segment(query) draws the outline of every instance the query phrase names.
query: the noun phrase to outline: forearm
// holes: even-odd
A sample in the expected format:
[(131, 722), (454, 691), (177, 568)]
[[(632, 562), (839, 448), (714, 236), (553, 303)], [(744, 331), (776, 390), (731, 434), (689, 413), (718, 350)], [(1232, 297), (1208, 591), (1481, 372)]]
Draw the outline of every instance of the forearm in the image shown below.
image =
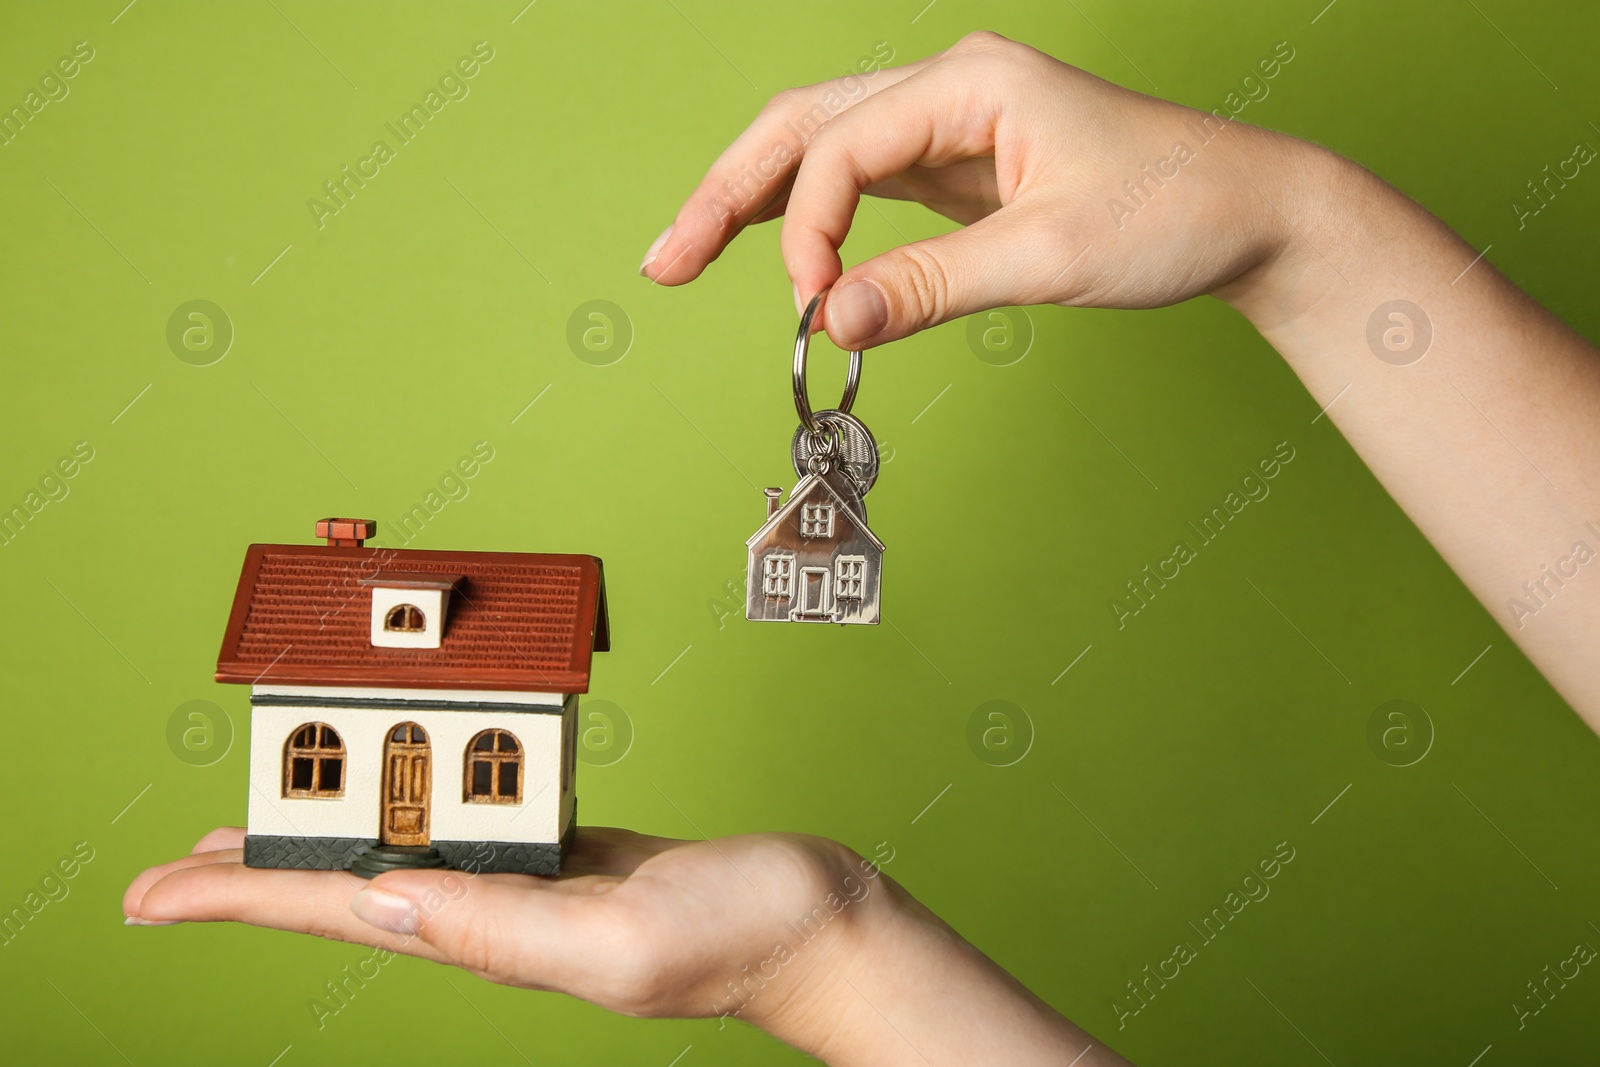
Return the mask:
[[(1460, 577), (1577, 712), (1600, 731), (1600, 662), (1590, 647), (1600, 631), (1600, 566), (1585, 565), (1600, 548), (1600, 361), (1593, 347), (1515, 287), (1438, 219), (1361, 168), (1308, 145), (1287, 153), (1282, 179), (1261, 189), (1282, 223), (1284, 241), (1276, 256), (1218, 294), (1244, 313), (1288, 362), (1370, 468)], [(1392, 301), (1405, 301), (1422, 311), (1398, 308), (1399, 320), (1377, 310)]]
[(973, 1065), (1106, 1067), (1128, 1063), (1047, 1005), (886, 878), (881, 876), (862, 912), (834, 948), (839, 955), (802, 996), (785, 1005), (780, 1015), (760, 1022), (769, 1032), (836, 1067), (927, 1067), (928, 1063)]

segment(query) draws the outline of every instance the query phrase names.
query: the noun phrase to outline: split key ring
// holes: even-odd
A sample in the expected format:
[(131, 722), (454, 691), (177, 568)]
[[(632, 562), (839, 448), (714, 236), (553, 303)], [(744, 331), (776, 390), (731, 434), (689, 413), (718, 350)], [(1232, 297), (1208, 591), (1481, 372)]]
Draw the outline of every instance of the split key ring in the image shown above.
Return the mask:
[[(826, 288), (814, 295), (801, 316), (795, 347), (792, 377), (796, 409), (802, 425), (819, 438), (825, 437), (829, 431), (816, 418), (810, 406), (807, 390), (806, 365), (812, 323), (826, 293)], [(861, 374), (862, 356), (860, 351), (850, 351), (847, 379), (842, 398), (835, 410), (844, 413), (849, 412), (855, 398)]]

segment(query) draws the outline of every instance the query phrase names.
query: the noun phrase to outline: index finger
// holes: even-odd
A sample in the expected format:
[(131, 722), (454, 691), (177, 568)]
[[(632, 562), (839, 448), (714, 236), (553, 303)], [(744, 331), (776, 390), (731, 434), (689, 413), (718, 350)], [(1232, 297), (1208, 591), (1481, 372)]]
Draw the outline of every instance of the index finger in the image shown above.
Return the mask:
[(651, 247), (639, 271), (659, 284), (680, 285), (696, 278), (746, 226), (784, 196), (811, 141), (825, 124), (843, 112), (917, 72), (938, 57), (930, 57), (898, 67), (882, 67), (807, 86), (784, 90), (773, 96), (751, 124), (723, 152), (679, 210), (672, 224)]
[(825, 289), (841, 276), (842, 266), (838, 251), (849, 233), (863, 190), (917, 165), (936, 168), (967, 159), (994, 154), (996, 105), (988, 82), (973, 78), (964, 66), (946, 64), (925, 70), (899, 83), (830, 124), (816, 139), (798, 170), (782, 230), (781, 245), (786, 267), (802, 300)]

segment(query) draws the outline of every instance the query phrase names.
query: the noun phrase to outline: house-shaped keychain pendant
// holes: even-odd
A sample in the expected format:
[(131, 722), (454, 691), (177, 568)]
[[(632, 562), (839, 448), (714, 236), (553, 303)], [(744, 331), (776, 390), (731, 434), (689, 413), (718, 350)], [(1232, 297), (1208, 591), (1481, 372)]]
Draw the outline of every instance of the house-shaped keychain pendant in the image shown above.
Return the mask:
[(588, 691), (592, 653), (609, 647), (601, 561), (586, 555), (407, 550), (362, 546), (377, 530), (369, 519), (325, 519), (316, 524), (327, 545), (255, 544), (246, 555), (217, 666), (217, 681), (251, 686), (250, 791), (244, 861), (249, 867), (350, 870), (365, 877), (400, 867), (445, 867), (478, 872), (556, 874), (574, 833), (578, 695)]
[(767, 520), (747, 542), (747, 619), (754, 621), (832, 622), (844, 624), (878, 624), (881, 557), (884, 546), (867, 526), (861, 495), (848, 475), (836, 470), (805, 475), (791, 492), (787, 502), (780, 504), (781, 489), (766, 488)]

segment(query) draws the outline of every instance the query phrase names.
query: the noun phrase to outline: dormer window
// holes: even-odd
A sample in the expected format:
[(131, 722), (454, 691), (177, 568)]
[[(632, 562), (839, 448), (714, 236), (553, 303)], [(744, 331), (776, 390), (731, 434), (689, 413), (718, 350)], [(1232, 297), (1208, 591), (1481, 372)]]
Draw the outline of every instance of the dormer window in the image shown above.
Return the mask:
[(802, 506), (801, 531), (803, 537), (812, 538), (827, 538), (833, 535), (833, 506), (828, 504), (806, 504)]
[(373, 646), (380, 648), (436, 649), (441, 647), (452, 595), (462, 580), (457, 575), (407, 572), (380, 572), (360, 580), (360, 584), (370, 589), (371, 601), (370, 641)]
[(423, 612), (412, 604), (399, 604), (389, 610), (384, 623), (384, 628), (386, 632), (419, 633), (426, 631), (426, 618)]

